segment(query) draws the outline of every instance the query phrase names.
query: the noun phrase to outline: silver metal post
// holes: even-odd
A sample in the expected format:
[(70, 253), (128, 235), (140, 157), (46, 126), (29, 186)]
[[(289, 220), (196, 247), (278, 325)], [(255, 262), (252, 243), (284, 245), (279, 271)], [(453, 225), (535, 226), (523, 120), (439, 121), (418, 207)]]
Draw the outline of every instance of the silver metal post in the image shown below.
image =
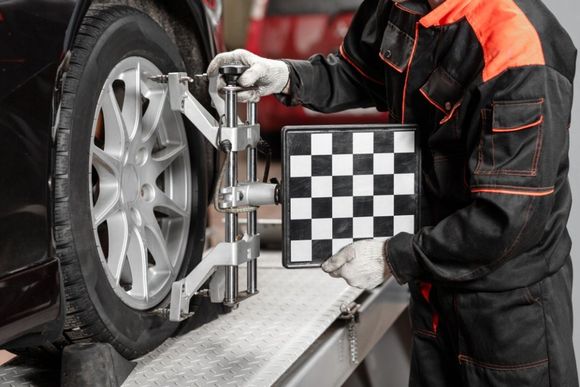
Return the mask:
[[(236, 304), (238, 296), (238, 266), (226, 266), (225, 291), (225, 295), (224, 304), (231, 306)], [(228, 90), (226, 87), (226, 122), (228, 127), (232, 128), (236, 126), (237, 122), (237, 94), (235, 90)], [(235, 242), (238, 234), (238, 214), (227, 213), (225, 224), (225, 242)], [(234, 187), (237, 183), (237, 159), (238, 153), (232, 151), (228, 160), (227, 177), (227, 183), (229, 187)]]
[[(248, 261), (247, 266), (247, 294), (255, 294), (258, 292), (257, 287), (257, 259)], [(247, 179), (250, 183), (256, 181), (257, 169), (257, 149), (254, 147), (249, 147), (247, 153)], [(247, 232), (249, 236), (257, 235), (257, 214), (255, 210), (247, 213)], [(253, 125), (257, 124), (257, 104), (251, 102), (247, 104), (247, 116), (248, 124)]]

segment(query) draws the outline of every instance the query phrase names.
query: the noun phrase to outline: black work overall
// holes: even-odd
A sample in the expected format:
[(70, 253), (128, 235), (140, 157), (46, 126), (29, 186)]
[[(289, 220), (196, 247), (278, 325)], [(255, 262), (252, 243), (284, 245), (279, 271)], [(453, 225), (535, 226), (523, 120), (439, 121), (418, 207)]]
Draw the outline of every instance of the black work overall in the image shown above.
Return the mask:
[(387, 262), (399, 283), (408, 283), (412, 294), (411, 314), (414, 333), (410, 386), (578, 386), (572, 339), (572, 328), (570, 239), (566, 227), (572, 199), (568, 181), (568, 149), (576, 50), (567, 34), (540, 0), (447, 0), (432, 11), (426, 0), (367, 0), (360, 6), (338, 55), (314, 56), (307, 61), (290, 61), (290, 94), (278, 97), (288, 105), (301, 104), (316, 111), (331, 112), (354, 107), (374, 106), (387, 111), (394, 122), (418, 124), (422, 155), (422, 226), (416, 235), (401, 233), (387, 241)]

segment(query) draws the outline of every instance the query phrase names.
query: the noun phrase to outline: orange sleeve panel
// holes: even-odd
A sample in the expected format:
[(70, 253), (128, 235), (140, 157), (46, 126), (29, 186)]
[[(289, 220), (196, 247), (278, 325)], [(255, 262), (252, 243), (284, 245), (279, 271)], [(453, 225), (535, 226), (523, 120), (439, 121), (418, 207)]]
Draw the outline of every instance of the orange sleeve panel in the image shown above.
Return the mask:
[(443, 4), (422, 18), (420, 22), (424, 27), (441, 26), (456, 22), (465, 17), (473, 29), (483, 50), (484, 66), (482, 77), (484, 82), (493, 78), (509, 68), (533, 65), (545, 65), (544, 55), (539, 35), (527, 17), (513, 0), (446, 0)]

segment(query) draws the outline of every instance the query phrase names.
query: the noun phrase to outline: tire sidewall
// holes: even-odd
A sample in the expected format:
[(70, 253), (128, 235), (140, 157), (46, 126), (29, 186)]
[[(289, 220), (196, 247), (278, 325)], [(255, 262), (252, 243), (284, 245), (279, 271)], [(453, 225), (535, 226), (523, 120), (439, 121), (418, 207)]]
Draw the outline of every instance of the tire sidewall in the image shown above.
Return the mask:
[[(164, 31), (146, 15), (134, 10), (112, 23), (98, 39), (86, 61), (77, 85), (75, 98), (72, 110), (69, 176), (69, 195), (70, 221), (76, 255), (89, 297), (100, 318), (115, 339), (138, 352), (145, 352), (157, 346), (177, 328), (177, 324), (148, 311), (136, 311), (120, 300), (110, 285), (97, 249), (91, 214), (91, 196), (89, 190), (89, 158), (93, 123), (100, 92), (111, 70), (123, 59), (133, 56), (146, 58), (153, 63), (163, 72), (184, 71), (185, 66), (177, 48)], [(181, 270), (178, 277), (182, 277), (198, 262), (202, 252), (205, 233), (206, 178), (204, 168), (205, 159), (203, 146), (198, 134), (186, 125), (192, 171), (192, 211), (190, 219), (189, 236)]]

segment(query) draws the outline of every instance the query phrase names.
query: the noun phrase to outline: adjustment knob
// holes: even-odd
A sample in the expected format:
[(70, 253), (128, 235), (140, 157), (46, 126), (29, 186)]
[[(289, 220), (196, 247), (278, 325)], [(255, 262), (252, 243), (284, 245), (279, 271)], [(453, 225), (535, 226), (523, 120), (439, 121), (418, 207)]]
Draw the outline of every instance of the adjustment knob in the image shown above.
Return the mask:
[(225, 81), (228, 86), (236, 86), (238, 78), (250, 67), (248, 66), (236, 63), (225, 65), (220, 67), (219, 72), (223, 76)]

